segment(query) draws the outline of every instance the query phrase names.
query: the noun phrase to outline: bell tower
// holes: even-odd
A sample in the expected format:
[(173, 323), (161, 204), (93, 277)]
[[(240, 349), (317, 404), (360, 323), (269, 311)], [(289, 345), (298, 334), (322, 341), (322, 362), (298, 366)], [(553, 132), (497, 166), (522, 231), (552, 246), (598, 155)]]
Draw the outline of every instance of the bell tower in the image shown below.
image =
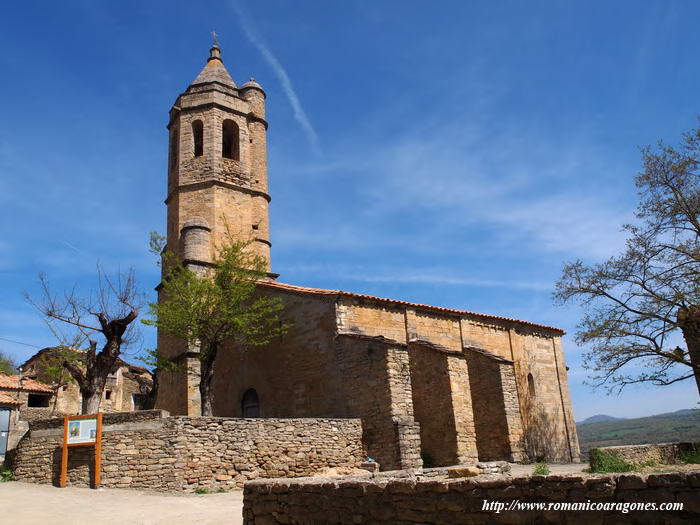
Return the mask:
[[(169, 114), (169, 144), (167, 198), (167, 249), (175, 253), (192, 271), (202, 271), (211, 264), (221, 246), (230, 240), (251, 242), (250, 249), (267, 261), (268, 273), (270, 268), (270, 251), (268, 209), (270, 198), (268, 193), (265, 106), (265, 91), (252, 79), (238, 88), (225, 68), (218, 43), (213, 44), (205, 67), (185, 92), (179, 95)], [(161, 355), (180, 365), (176, 370), (165, 370), (160, 374), (157, 406), (175, 414), (200, 415), (199, 381), (200, 367), (197, 348), (159, 331), (158, 346)]]
[(204, 68), (189, 87), (179, 96), (170, 111), (167, 206), (167, 246), (191, 267), (205, 266), (213, 260), (219, 247), (231, 236), (234, 240), (251, 241), (251, 249), (266, 260), (269, 271), (270, 252), (268, 206), (271, 198), (268, 193), (265, 106), (265, 91), (252, 79), (238, 88), (223, 64), (220, 47), (215, 43), (210, 50), (210, 55)]

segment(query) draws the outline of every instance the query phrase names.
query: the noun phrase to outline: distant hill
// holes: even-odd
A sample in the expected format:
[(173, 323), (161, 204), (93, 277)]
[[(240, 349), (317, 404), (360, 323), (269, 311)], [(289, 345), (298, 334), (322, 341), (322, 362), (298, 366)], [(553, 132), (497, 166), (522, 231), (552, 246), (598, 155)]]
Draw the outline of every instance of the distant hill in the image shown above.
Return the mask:
[(626, 418), (619, 418), (602, 414), (598, 414), (600, 415), (595, 415), (577, 423), (578, 424), (597, 423), (595, 422), (613, 421), (623, 420)]
[(589, 448), (593, 447), (686, 441), (693, 441), (700, 442), (700, 409), (684, 409), (675, 412), (665, 413), (642, 418), (602, 420), (590, 421), (596, 418), (607, 418), (611, 416), (593, 416), (577, 424), (577, 429), (583, 459), (587, 459)]

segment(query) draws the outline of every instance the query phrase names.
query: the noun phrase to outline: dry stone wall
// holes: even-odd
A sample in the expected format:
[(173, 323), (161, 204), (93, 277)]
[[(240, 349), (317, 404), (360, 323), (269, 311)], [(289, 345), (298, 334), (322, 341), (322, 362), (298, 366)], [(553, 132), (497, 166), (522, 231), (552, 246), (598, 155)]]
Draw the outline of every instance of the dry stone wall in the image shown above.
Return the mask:
[[(506, 523), (511, 524), (551, 523), (626, 523), (697, 523), (700, 510), (700, 470), (691, 472), (640, 475), (636, 474), (593, 476), (535, 476), (531, 477), (479, 476), (471, 478), (441, 479), (422, 475), (402, 478), (378, 477), (315, 478), (259, 480), (246, 483), (244, 490), (244, 525), (294, 524), (298, 525), (335, 524), (399, 524), (426, 523), (438, 525)], [(569, 504), (589, 505), (608, 504), (608, 510), (554, 510), (527, 510), (521, 505), (535, 502), (554, 505)], [(683, 510), (651, 511), (629, 510), (632, 503), (656, 504), (683, 503)], [(485, 501), (507, 505), (516, 500), (518, 507), (497, 512), (483, 508)], [(614, 509), (610, 504), (620, 504), (620, 509)], [(628, 512), (620, 510), (626, 504)]]
[(605, 460), (605, 456), (612, 456), (631, 464), (637, 465), (652, 464), (675, 464), (681, 462), (683, 454), (690, 453), (697, 453), (700, 449), (700, 442), (693, 443), (689, 442), (649, 444), (638, 445), (618, 446), (594, 448), (589, 451), (590, 463), (591, 467), (595, 469), (602, 465)]
[[(169, 417), (165, 411), (141, 411), (143, 412), (106, 414), (104, 420), (102, 486), (121, 488), (145, 488), (158, 490), (193, 491), (199, 488), (216, 489), (241, 487), (246, 480), (262, 477), (295, 477), (312, 475), (328, 467), (357, 468), (364, 458), (361, 440), (362, 431), (359, 420), (323, 419), (243, 419), (204, 417)], [(31, 424), (30, 431), (19, 444), (13, 465), (15, 478), (20, 481), (42, 483), (58, 483), (62, 436), (62, 420), (39, 420)], [(94, 476), (93, 468), (94, 454), (92, 447), (72, 447), (69, 452), (69, 485), (87, 486)]]

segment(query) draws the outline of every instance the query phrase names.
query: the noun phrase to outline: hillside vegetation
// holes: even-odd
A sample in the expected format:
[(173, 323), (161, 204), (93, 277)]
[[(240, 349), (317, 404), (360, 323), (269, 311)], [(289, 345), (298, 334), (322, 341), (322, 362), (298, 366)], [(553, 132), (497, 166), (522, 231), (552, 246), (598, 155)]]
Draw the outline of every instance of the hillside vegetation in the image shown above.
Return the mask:
[(700, 442), (700, 410), (681, 410), (681, 411), (641, 418), (576, 424), (583, 458), (586, 460), (588, 456), (588, 448), (595, 447), (687, 441)]

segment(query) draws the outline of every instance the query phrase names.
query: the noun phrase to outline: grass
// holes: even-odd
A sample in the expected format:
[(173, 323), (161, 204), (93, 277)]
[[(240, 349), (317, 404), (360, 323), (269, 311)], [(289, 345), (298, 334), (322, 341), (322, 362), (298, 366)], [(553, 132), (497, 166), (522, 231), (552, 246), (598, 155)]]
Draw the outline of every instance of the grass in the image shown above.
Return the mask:
[(680, 459), (682, 463), (691, 464), (700, 464), (700, 450), (695, 450), (691, 451), (680, 451)]
[(11, 470), (3, 470), (5, 471), (0, 471), (0, 482), (7, 482), (12, 480), (13, 476), (13, 474)]
[(647, 467), (652, 467), (656, 465), (656, 462), (650, 461), (642, 464), (632, 463), (626, 461), (613, 454), (600, 450), (596, 450), (593, 454), (591, 463), (591, 467), (587, 472), (596, 473), (613, 473), (638, 472)]
[(205, 494), (224, 493), (228, 491), (225, 488), (221, 487), (216, 490), (212, 490), (207, 488), (201, 487), (196, 489), (195, 489), (194, 493), (197, 494)]
[(541, 475), (545, 476), (550, 474), (551, 472), (546, 462), (538, 462), (536, 464), (532, 475)]

